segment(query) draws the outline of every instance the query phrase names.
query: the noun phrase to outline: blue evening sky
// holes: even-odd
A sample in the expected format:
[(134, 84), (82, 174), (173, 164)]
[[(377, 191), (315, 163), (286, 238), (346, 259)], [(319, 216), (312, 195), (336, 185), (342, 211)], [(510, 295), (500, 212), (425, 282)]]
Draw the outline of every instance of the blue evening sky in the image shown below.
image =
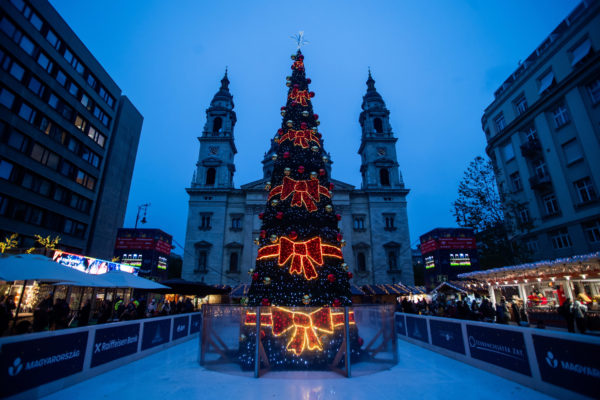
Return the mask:
[(412, 247), (422, 233), (439, 226), (456, 226), (450, 210), (462, 175), (473, 157), (485, 154), (485, 140), (480, 121), (484, 109), (492, 100), (495, 90), (579, 2), (574, 0), (368, 1), (182, 1), (110, 1), (50, 0), (54, 6), (145, 117), (124, 226), (134, 225), (138, 204), (150, 202), (147, 227), (162, 228), (183, 245), (185, 238), (188, 196), (184, 189), (190, 185), (199, 149), (198, 137), (205, 123), (205, 110), (218, 89), (225, 67), (229, 66), (230, 88), (234, 97), (237, 120), (235, 139), (238, 150), (234, 180), (236, 187), (262, 177), (261, 160), (282, 120), (279, 111), (286, 98), (285, 76), (290, 73), (290, 56), (296, 49), (289, 36), (303, 29), (310, 44), (303, 49), (308, 77), (312, 78), (313, 106), (320, 119), (326, 147), (333, 159), (332, 177), (360, 187), (358, 146), (361, 132), (358, 122), (368, 65), (391, 114), (391, 123), (396, 137), (400, 168), (408, 189), (408, 213)]

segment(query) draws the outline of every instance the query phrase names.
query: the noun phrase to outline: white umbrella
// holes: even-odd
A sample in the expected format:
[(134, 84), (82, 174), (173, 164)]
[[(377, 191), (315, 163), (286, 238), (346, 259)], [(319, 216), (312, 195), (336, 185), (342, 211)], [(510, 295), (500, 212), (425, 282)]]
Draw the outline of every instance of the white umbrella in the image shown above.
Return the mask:
[(113, 285), (110, 287), (123, 288), (146, 289), (168, 289), (168, 287), (147, 279), (139, 277), (129, 273), (117, 270), (113, 270), (101, 275), (102, 280), (109, 282)]
[(20, 254), (12, 256), (0, 258), (0, 280), (7, 281), (18, 281), (35, 280), (45, 282), (78, 282), (83, 286), (88, 286), (88, 283), (93, 284), (93, 281), (88, 274), (61, 265), (42, 255), (30, 254)]

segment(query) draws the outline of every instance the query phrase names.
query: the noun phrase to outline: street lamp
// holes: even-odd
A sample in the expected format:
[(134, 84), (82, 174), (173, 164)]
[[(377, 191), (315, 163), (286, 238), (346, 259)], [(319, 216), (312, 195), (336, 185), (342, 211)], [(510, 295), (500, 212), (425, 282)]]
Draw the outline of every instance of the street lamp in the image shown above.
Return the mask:
[[(138, 221), (142, 224), (144, 224), (148, 221), (146, 220), (147, 208), (151, 205), (150, 203), (146, 203), (139, 206), (138, 207), (137, 215), (136, 216), (135, 229), (137, 229)], [(143, 208), (144, 211), (143, 216), (141, 220), (139, 220), (140, 214)]]

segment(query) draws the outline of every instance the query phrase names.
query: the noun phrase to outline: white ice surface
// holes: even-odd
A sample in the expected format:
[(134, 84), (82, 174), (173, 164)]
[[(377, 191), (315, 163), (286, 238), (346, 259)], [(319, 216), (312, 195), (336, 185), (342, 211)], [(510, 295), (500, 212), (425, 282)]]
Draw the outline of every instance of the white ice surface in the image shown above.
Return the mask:
[(314, 400), (337, 399), (371, 399), (376, 400), (399, 399), (463, 399), (523, 399), (532, 400), (551, 399), (551, 397), (526, 387), (412, 344), (399, 341), (399, 364), (392, 369), (349, 379), (333, 373), (271, 372), (258, 379), (248, 376), (208, 371), (197, 363), (198, 349), (198, 340), (194, 339), (90, 379), (46, 397), (45, 399), (63, 400), (68, 399), (117, 399), (136, 400), (163, 399), (204, 400), (253, 399)]

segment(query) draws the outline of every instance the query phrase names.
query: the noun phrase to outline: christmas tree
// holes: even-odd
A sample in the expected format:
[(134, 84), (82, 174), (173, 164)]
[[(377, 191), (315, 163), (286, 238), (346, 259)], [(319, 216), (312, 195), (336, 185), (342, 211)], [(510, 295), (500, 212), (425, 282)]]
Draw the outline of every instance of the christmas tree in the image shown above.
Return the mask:
[[(351, 306), (350, 280), (352, 275), (343, 259), (341, 248), (346, 244), (338, 225), (341, 216), (335, 213), (332, 203), (333, 185), (329, 180), (326, 165), (330, 160), (324, 150), (322, 134), (318, 130), (319, 120), (313, 109), (311, 99), (315, 94), (309, 90), (310, 79), (306, 77), (303, 53), (299, 50), (292, 57), (292, 73), (287, 79), (288, 92), (286, 105), (281, 108), (282, 124), (273, 140), (277, 151), (271, 155), (274, 163), (271, 179), (264, 188), (269, 192), (265, 211), (259, 215), (262, 221), (260, 236), (254, 240), (259, 246), (255, 270), (250, 270), (252, 281), (248, 294), (242, 303), (252, 306), (263, 306), (261, 321), (261, 340), (271, 366), (314, 368), (330, 365), (343, 340), (344, 320), (343, 306)], [(241, 364), (251, 365), (254, 355), (251, 350), (252, 328), (245, 334), (247, 350), (241, 352)], [(355, 356), (360, 348), (355, 325), (353, 323), (351, 339)], [(248, 311), (245, 323), (248, 327), (256, 326), (256, 315)], [(297, 310), (295, 306), (311, 306), (309, 310)]]

